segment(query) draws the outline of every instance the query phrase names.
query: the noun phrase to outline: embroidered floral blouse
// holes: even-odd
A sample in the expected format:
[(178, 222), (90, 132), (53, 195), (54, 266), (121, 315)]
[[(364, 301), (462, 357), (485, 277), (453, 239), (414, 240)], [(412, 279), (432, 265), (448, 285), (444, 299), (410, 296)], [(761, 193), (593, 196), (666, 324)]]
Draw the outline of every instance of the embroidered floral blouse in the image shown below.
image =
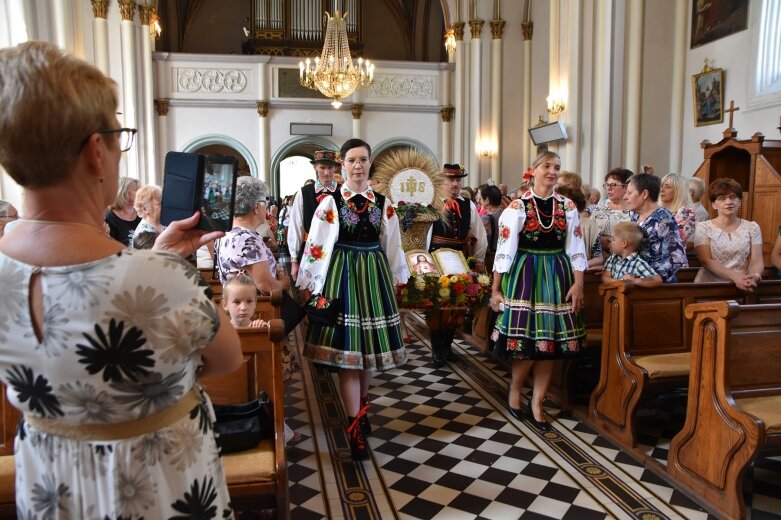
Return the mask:
[(329, 266), (332, 252), (341, 235), (350, 235), (350, 240), (355, 242), (354, 235), (362, 218), (367, 219), (373, 229), (381, 248), (385, 251), (394, 282), (398, 284), (408, 282), (409, 273), (401, 243), (398, 217), (389, 200), (383, 197), (383, 207), (379, 208), (375, 203), (378, 199), (370, 187), (360, 193), (354, 193), (346, 185), (342, 185), (339, 190), (341, 204), (337, 204), (335, 197), (329, 196), (323, 199), (316, 210), (304, 250), (297, 281), (297, 287), (309, 289), (313, 294), (321, 293)]
[[(653, 211), (640, 225), (643, 230), (645, 238), (640, 250), (641, 255), (662, 278), (665, 283), (676, 282), (677, 280), (675, 273), (682, 267), (688, 266), (685, 249), (677, 224), (673, 215), (669, 210), (660, 207)], [(632, 220), (637, 222), (639, 217), (636, 213), (632, 213)]]
[[(499, 220), (499, 226), (496, 256), (494, 262), (494, 271), (502, 273), (509, 271), (519, 246), (519, 237), (520, 233), (526, 233), (532, 241), (544, 231), (541, 226), (532, 202), (533, 192), (529, 189), (521, 198), (511, 202), (503, 212)], [(550, 232), (558, 235), (563, 242), (563, 249), (570, 257), (573, 269), (577, 271), (585, 271), (587, 267), (587, 257), (580, 224), (580, 219), (576, 205), (570, 200), (555, 193), (546, 198), (536, 197), (542, 200), (546, 200), (553, 196), (555, 202), (554, 219), (564, 217), (563, 230), (554, 222), (554, 228)]]

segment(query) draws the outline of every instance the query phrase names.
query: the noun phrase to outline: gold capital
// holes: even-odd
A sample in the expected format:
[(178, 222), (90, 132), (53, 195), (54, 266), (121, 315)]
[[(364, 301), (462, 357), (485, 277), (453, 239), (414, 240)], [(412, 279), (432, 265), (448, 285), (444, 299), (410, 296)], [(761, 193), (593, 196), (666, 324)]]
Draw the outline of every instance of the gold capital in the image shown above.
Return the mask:
[(441, 107), (440, 112), (441, 118), (443, 123), (449, 123), (451, 120), (454, 113), (454, 106), (450, 105)]
[(522, 26), (523, 40), (526, 41), (531, 40), (533, 35), (533, 22), (522, 22)]
[(463, 41), (465, 24), (466, 23), (458, 21), (452, 25), (452, 29), (454, 33), (454, 36), (457, 41)]
[(136, 3), (132, 0), (118, 0), (119, 7), (121, 16), (123, 21), (133, 21), (135, 11)]
[(270, 104), (268, 101), (257, 101), (256, 103), (257, 107), (257, 111), (260, 117), (267, 117), (268, 115)]
[(479, 19), (475, 19), (469, 21), (472, 39), (479, 39), (484, 25), (484, 20)]
[(106, 19), (107, 17), (108, 4), (108, 0), (91, 0), (92, 9), (94, 18), (101, 18)]
[(167, 116), (169, 109), (169, 99), (165, 98), (154, 99), (154, 105), (158, 116)]
[(501, 39), (503, 34), (503, 30), (506, 23), (504, 20), (492, 20), (490, 23), (491, 30), (493, 39)]
[(152, 15), (154, 11), (154, 6), (147, 6), (139, 5), (139, 16), (142, 26), (149, 26)]
[(351, 110), (353, 119), (360, 119), (364, 108), (364, 104), (356, 103), (352, 105)]

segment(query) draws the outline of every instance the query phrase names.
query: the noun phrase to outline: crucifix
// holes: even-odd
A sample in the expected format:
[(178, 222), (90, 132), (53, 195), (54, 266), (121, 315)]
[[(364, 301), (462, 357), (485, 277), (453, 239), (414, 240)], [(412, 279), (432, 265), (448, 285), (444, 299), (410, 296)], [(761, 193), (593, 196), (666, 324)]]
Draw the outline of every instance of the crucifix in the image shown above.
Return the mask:
[(728, 112), (729, 112), (729, 124), (728, 128), (729, 130), (733, 129), (733, 119), (734, 111), (738, 111), (740, 108), (734, 106), (734, 100), (730, 100), (730, 108), (723, 111)]

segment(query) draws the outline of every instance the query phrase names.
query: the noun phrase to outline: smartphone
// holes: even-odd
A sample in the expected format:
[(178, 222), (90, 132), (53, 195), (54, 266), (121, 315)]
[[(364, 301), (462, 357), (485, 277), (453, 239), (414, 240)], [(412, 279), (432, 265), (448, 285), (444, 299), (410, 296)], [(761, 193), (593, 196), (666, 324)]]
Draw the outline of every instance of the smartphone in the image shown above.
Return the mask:
[(168, 152), (165, 159), (161, 219), (162, 224), (169, 225), (172, 221), (190, 217), (197, 209), (202, 214), (196, 229), (211, 231), (229, 231), (232, 227), (237, 175), (237, 161), (233, 156), (219, 155), (203, 155), (195, 153)]

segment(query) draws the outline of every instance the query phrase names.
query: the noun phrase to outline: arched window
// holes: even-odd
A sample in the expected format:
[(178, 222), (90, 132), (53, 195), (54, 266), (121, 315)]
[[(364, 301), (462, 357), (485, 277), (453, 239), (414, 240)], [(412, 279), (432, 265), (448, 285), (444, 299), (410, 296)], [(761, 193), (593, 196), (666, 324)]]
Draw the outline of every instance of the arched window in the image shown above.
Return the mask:
[(24, 14), (23, 5), (24, 0), (6, 0), (0, 3), (0, 48), (4, 47), (13, 46), (28, 40), (27, 28)]
[(749, 106), (757, 108), (774, 105), (781, 104), (781, 32), (779, 28), (781, 24), (781, 2), (774, 0), (757, 0), (753, 3), (753, 17), (755, 21), (753, 25), (751, 62), (752, 68), (749, 80)]
[(286, 158), (280, 162), (279, 187), (279, 193), (280, 197), (295, 194), (308, 179), (315, 179), (315, 172), (310, 162), (310, 158), (298, 155), (294, 155)]

